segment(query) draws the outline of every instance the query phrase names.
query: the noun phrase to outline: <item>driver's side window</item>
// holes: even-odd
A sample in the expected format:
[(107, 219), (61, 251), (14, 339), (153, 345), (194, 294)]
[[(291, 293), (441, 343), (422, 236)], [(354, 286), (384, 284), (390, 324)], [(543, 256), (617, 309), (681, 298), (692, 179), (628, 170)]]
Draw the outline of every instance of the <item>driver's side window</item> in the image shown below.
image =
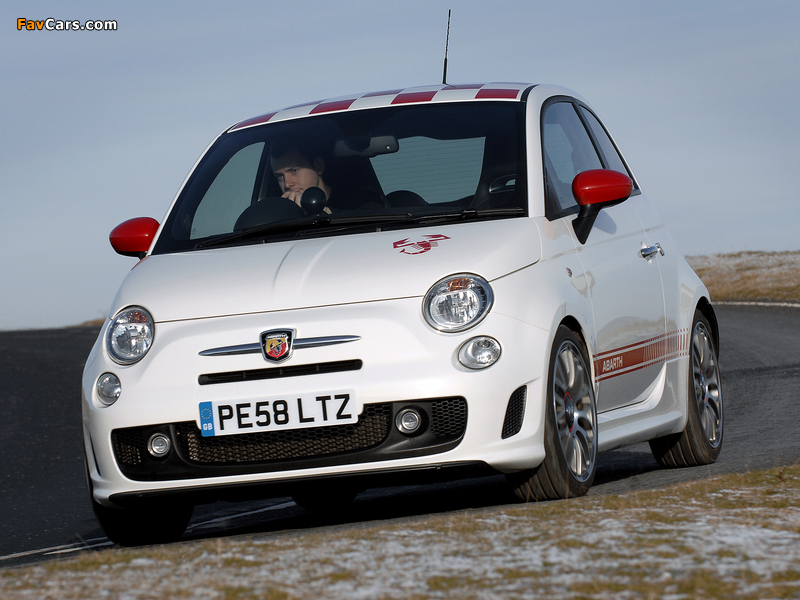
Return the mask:
[(546, 214), (549, 219), (559, 218), (576, 210), (577, 204), (572, 194), (572, 181), (576, 175), (586, 170), (603, 168), (602, 163), (587, 132), (572, 103), (564, 101), (551, 104), (546, 110), (542, 123), (543, 154), (546, 184)]

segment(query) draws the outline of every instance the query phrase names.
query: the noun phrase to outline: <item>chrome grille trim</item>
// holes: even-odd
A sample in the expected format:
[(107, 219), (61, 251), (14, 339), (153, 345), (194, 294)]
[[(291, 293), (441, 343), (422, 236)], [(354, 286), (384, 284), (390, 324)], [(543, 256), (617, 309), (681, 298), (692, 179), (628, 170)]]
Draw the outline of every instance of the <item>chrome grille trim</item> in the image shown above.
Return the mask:
[[(333, 336), (295, 339), (293, 343), (293, 349), (299, 349), (319, 347), (334, 345), (352, 342), (360, 340), (361, 336), (345, 335)], [(260, 343), (253, 343), (209, 349), (199, 352), (199, 356), (219, 356), (249, 354), (260, 354), (262, 350)]]
[(199, 356), (214, 356), (233, 355), (257, 353), (261, 353), (261, 347), (259, 343), (250, 343), (252, 344), (247, 344), (210, 349), (199, 352)]

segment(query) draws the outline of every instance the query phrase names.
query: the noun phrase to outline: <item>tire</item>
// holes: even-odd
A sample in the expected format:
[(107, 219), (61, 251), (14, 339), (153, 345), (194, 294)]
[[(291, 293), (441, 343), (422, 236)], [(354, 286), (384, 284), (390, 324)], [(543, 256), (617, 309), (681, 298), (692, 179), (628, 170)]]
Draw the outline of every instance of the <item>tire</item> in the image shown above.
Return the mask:
[(192, 504), (169, 501), (153, 502), (133, 508), (115, 508), (103, 506), (94, 500), (92, 484), (85, 458), (84, 457), (87, 487), (94, 514), (103, 531), (110, 540), (122, 546), (136, 546), (177, 541), (185, 531), (190, 521), (193, 510)]
[(723, 400), (717, 356), (709, 322), (700, 312), (696, 310), (690, 341), (690, 375), (687, 382), (688, 392), (687, 423), (683, 432), (655, 439), (649, 442), (653, 455), (662, 466), (671, 468), (703, 465), (715, 462), (721, 450), (723, 438)]
[(106, 507), (92, 500), (93, 511), (105, 534), (112, 541), (122, 546), (135, 546), (175, 542), (181, 537), (189, 523), (194, 505), (174, 502), (153, 503), (132, 508), (116, 508)]
[(544, 440), (545, 446), (545, 459), (537, 468), (510, 476), (516, 496), (525, 501), (539, 501), (561, 499), (585, 495), (591, 486), (595, 475), (598, 451), (596, 402), (586, 350), (583, 343), (573, 331), (562, 325), (556, 332), (550, 359), (546, 403)]

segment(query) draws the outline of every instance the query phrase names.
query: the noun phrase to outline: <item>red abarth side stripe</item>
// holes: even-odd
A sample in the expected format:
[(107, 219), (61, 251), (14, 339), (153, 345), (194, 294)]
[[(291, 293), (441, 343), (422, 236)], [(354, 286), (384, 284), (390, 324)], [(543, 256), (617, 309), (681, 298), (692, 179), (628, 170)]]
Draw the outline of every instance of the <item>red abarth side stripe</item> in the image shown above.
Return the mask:
[(651, 366), (660, 364), (672, 359), (688, 355), (689, 345), (689, 329), (682, 329), (643, 341), (599, 354), (594, 358), (594, 365), (596, 380), (600, 381)]

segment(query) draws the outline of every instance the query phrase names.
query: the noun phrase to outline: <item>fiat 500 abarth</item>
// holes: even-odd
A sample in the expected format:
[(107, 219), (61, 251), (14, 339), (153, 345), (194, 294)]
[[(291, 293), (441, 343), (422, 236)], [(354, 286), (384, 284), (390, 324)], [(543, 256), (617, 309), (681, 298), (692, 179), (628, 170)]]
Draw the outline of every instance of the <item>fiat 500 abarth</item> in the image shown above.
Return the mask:
[(110, 539), (126, 544), (175, 539), (184, 532), (196, 503), (289, 495), (303, 507), (343, 504), (365, 488), (502, 473), (521, 500), (546, 500), (585, 494), (594, 479), (600, 452), (647, 440), (658, 462), (671, 467), (713, 463), (721, 449), (723, 409), (717, 358), (718, 326), (707, 290), (686, 262), (605, 127), (585, 100), (567, 89), (548, 85), (489, 84), (437, 86), (363, 94), (292, 107), (235, 124), (218, 136), (195, 165), (161, 224), (143, 216), (123, 223), (110, 234), (115, 251), (141, 259), (124, 280), (84, 370), (82, 407), (88, 480), (97, 517)]

